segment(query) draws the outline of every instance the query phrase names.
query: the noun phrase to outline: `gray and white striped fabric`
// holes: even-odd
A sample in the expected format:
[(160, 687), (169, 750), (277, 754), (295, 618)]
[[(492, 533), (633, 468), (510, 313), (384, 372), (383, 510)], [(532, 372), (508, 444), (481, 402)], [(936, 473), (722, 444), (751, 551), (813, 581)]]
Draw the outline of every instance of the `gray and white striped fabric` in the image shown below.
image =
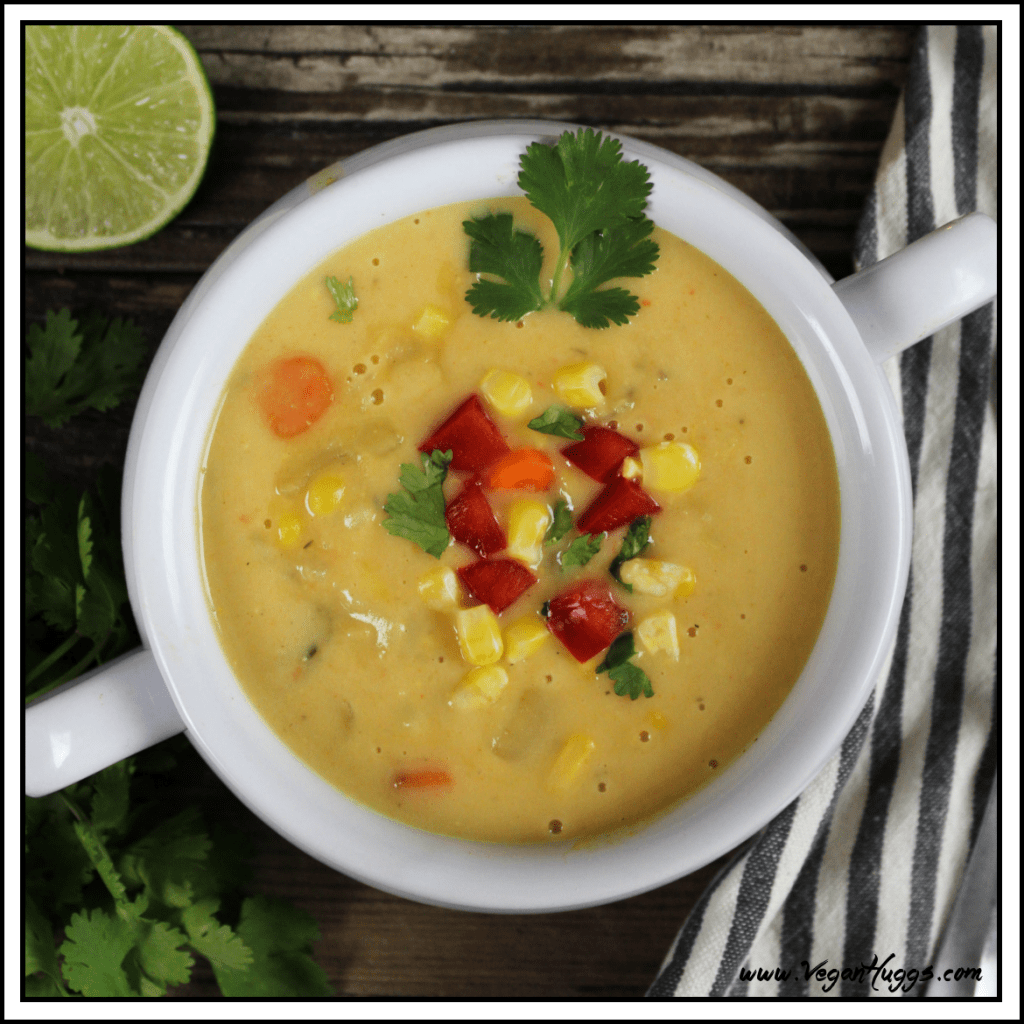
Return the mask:
[[(919, 996), (924, 991), (923, 969), (936, 965), (936, 952), (995, 780), (999, 748), (994, 703), (997, 661), (996, 494), (997, 460), (993, 376), (997, 316), (992, 303), (889, 361), (884, 368), (902, 410), (914, 491), (914, 534), (910, 580), (893, 650), (870, 700), (834, 758), (801, 796), (742, 848), (701, 897), (669, 952), (648, 996), (804, 997)], [(857, 235), (857, 266), (871, 265), (942, 224), (977, 209), (996, 218), (997, 30), (992, 26), (925, 27), (916, 42), (906, 84)], [(885, 970), (908, 972), (888, 975), (856, 968), (885, 962)]]

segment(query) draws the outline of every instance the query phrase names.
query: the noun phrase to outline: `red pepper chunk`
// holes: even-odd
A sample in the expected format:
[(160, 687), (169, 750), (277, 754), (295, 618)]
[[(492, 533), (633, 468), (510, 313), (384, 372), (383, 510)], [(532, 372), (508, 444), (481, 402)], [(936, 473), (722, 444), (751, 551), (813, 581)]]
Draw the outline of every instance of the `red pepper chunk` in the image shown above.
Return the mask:
[(495, 614), (499, 614), (513, 603), (530, 587), (537, 582), (537, 578), (521, 563), (508, 559), (483, 559), (457, 570), (459, 577), (473, 596), (490, 607)]
[(634, 455), (640, 448), (630, 439), (609, 428), (600, 426), (585, 426), (583, 430), (583, 440), (561, 449), (561, 453), (566, 459), (592, 478), (605, 483), (616, 471), (626, 457)]
[(562, 643), (578, 662), (585, 662), (606, 649), (628, 624), (629, 614), (627, 610), (617, 605), (608, 587), (595, 579), (586, 579), (574, 584), (570, 589), (549, 601), (548, 628)]
[(477, 395), (473, 394), (467, 399), (425, 440), (419, 446), (419, 451), (429, 453), (435, 450), (452, 451), (453, 457), (450, 468), (457, 471), (479, 473), (511, 450), (495, 424), (488, 417)]
[(472, 479), (449, 504), (445, 511), (445, 517), (448, 528), (455, 540), (469, 547), (484, 557), (498, 552), (507, 548), (507, 540), (478, 482)]
[(611, 531), (642, 516), (656, 514), (661, 511), (660, 505), (633, 480), (616, 476), (588, 507), (577, 522), (577, 528), (580, 533), (598, 534)]

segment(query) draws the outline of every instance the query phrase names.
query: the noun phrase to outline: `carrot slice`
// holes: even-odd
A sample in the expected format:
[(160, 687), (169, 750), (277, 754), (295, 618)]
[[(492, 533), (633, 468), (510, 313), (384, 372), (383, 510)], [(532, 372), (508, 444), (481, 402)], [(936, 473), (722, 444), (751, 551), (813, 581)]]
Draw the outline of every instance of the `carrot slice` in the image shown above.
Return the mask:
[(396, 789), (401, 788), (435, 789), (450, 787), (453, 783), (452, 777), (447, 771), (439, 769), (422, 769), (396, 772), (391, 783)]
[(531, 448), (524, 448), (512, 452), (502, 457), (490, 466), (486, 473), (485, 484), (492, 489), (523, 489), (541, 492), (548, 489), (553, 481), (555, 473), (552, 461), (544, 452)]
[(332, 384), (326, 371), (319, 361), (310, 357), (296, 356), (277, 360), (261, 370), (256, 376), (256, 391), (258, 404), (274, 433), (283, 438), (290, 438), (302, 433), (321, 417), (333, 400)]

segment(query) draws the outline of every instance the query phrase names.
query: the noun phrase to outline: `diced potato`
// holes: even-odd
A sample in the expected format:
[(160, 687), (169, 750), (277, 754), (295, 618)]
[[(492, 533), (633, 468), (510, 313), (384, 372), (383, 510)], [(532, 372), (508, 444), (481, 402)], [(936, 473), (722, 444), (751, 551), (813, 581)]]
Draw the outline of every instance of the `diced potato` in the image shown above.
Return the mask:
[(307, 490), (305, 500), (306, 508), (310, 515), (316, 517), (326, 516), (337, 510), (341, 503), (345, 489), (345, 481), (337, 472), (326, 471), (319, 474), (311, 481)]
[(458, 607), (458, 582), (455, 572), (450, 568), (443, 565), (432, 569), (422, 576), (417, 584), (420, 596), (426, 606), (435, 611), (452, 611)]
[(645, 618), (637, 625), (637, 634), (646, 651), (652, 654), (664, 651), (677, 661), (679, 657), (679, 647), (675, 615), (667, 610), (658, 610)]
[(505, 631), (504, 640), (505, 655), (510, 665), (521, 661), (533, 654), (543, 645), (551, 634), (541, 619), (535, 613), (523, 617), (509, 625)]
[(556, 790), (563, 791), (569, 788), (579, 777), (583, 769), (591, 757), (596, 746), (594, 739), (587, 734), (574, 734), (567, 740), (557, 757), (549, 773), (549, 785)]
[(530, 383), (520, 375), (506, 370), (494, 368), (485, 376), (480, 386), (483, 395), (493, 408), (503, 416), (511, 418), (520, 415), (532, 404), (533, 398)]
[(522, 499), (515, 502), (510, 509), (507, 554), (532, 568), (539, 565), (543, 556), (543, 539), (552, 521), (552, 515), (547, 505), (539, 501), (531, 499)]
[(509, 682), (508, 672), (498, 664), (475, 668), (466, 675), (454, 692), (449, 704), (457, 709), (464, 710), (480, 708), (495, 701)]
[(550, 718), (549, 700), (534, 686), (523, 692), (500, 732), (492, 740), (492, 752), (500, 759), (511, 762), (520, 761), (536, 751), (545, 733), (545, 727)]
[(412, 329), (418, 333), (430, 339), (438, 339), (450, 325), (450, 319), (443, 309), (433, 304), (427, 304), (424, 308)]
[(688, 567), (683, 567), (683, 573), (679, 583), (675, 589), (674, 596), (679, 599), (684, 599), (689, 597), (694, 591), (696, 584), (696, 577), (694, 571)]
[(455, 612), (455, 625), (461, 651), (465, 660), (471, 664), (479, 666), (491, 665), (501, 658), (504, 647), (499, 623), (496, 615), (486, 604), (467, 609), (459, 610)]
[(652, 559), (634, 558), (622, 563), (619, 571), (622, 581), (631, 585), (635, 592), (661, 597), (673, 592), (680, 583), (686, 571), (684, 567), (668, 562)]
[(685, 491), (692, 487), (699, 479), (701, 466), (697, 451), (686, 442), (666, 441), (657, 445), (640, 449), (644, 486), (650, 489), (677, 493)]
[(638, 459), (628, 455), (623, 461), (620, 472), (623, 477), (627, 479), (642, 479), (643, 473), (642, 463)]
[(278, 518), (276, 534), (278, 543), (283, 547), (288, 548), (296, 546), (301, 538), (303, 527), (301, 518), (296, 513), (288, 511), (281, 514)]
[(555, 389), (563, 402), (572, 408), (585, 409), (603, 406), (605, 402), (605, 396), (600, 385), (608, 378), (604, 367), (592, 362), (581, 362), (561, 367), (554, 375), (553, 381)]

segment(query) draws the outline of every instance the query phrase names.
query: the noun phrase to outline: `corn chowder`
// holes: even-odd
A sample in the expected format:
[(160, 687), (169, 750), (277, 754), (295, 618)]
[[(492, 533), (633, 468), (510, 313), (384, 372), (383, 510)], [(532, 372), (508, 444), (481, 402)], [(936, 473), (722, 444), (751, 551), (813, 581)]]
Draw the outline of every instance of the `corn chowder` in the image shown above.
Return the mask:
[(441, 834), (510, 843), (586, 837), (638, 822), (694, 792), (755, 741), (797, 679), (821, 628), (836, 570), (840, 516), (837, 471), (824, 417), (802, 366), (771, 317), (737, 281), (700, 251), (657, 228), (658, 270), (633, 284), (641, 309), (628, 325), (589, 330), (562, 312), (547, 309), (508, 323), (475, 315), (463, 297), (479, 275), (469, 272), (463, 221), (487, 211), (507, 211), (557, 253), (552, 225), (522, 198), (433, 209), (368, 234), (328, 259), (290, 292), (256, 332), (227, 382), (199, 486), (202, 551), (211, 610), (226, 654), (248, 698), (295, 755), (349, 796), (393, 818)]

